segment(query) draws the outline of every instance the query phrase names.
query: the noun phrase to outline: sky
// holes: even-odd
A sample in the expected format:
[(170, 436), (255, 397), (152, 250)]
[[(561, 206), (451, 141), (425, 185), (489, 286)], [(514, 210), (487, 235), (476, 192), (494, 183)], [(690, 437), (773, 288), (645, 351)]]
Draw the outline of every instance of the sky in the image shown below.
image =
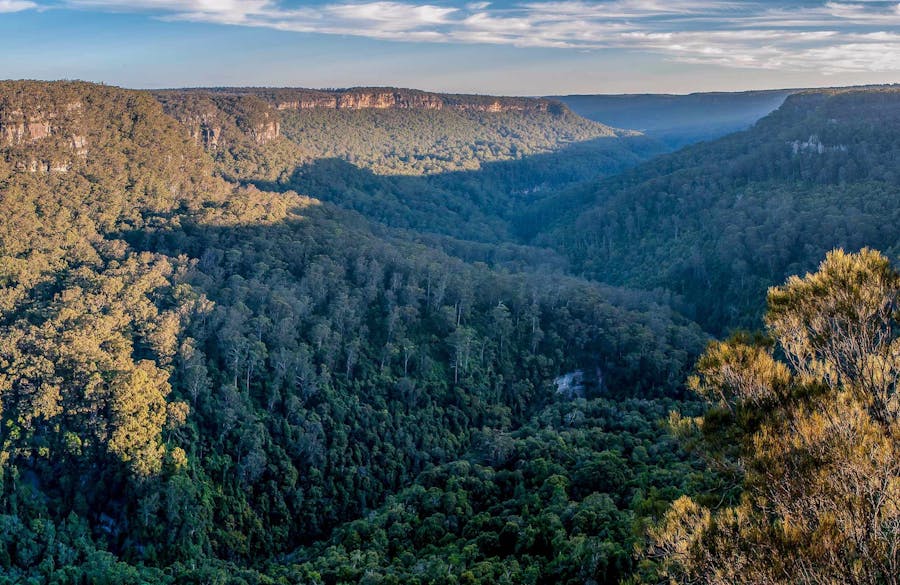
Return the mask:
[(0, 0), (0, 79), (79, 79), (136, 88), (219, 86), (281, 86), (310, 87), (397, 86), (439, 91), (517, 95), (555, 95), (575, 93), (667, 93), (834, 86), (900, 82), (900, 0), (793, 1), (669, 0), (310, 0)]

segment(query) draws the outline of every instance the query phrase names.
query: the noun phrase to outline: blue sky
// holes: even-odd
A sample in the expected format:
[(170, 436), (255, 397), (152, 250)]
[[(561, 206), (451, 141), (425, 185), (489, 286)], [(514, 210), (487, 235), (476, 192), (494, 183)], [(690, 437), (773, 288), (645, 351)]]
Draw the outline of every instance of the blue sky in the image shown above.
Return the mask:
[(294, 0), (0, 0), (0, 78), (82, 79), (132, 87), (254, 85), (341, 87), (356, 85), (392, 85), (444, 91), (537, 95), (567, 93), (686, 92), (900, 82), (900, 0), (793, 1), (673, 0), (323, 0), (300, 2)]

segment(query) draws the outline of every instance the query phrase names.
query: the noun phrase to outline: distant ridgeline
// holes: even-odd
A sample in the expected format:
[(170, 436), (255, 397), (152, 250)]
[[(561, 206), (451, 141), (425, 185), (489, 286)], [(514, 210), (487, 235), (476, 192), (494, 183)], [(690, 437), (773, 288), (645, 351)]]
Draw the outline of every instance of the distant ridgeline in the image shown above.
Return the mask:
[(895, 253), (900, 249), (900, 205), (896, 196), (900, 187), (900, 86), (803, 91), (790, 96), (780, 108), (757, 123), (751, 129), (654, 159), (617, 176), (564, 191), (537, 204), (524, 224), (527, 232), (542, 232), (531, 242), (554, 247), (569, 257), (576, 272), (601, 281), (648, 289), (665, 288), (681, 296), (697, 319), (711, 331), (723, 331), (735, 326), (758, 327), (766, 289), (791, 275), (811, 270), (834, 246), (856, 251), (865, 245)]
[(256, 185), (267, 190), (293, 190), (354, 210), (391, 227), (410, 228), (452, 237), (489, 242), (514, 240), (510, 219), (526, 206), (567, 185), (619, 172), (662, 151), (662, 146), (631, 131), (619, 130), (581, 118), (556, 101), (542, 99), (436, 94), (412, 90), (369, 88), (327, 91), (296, 89), (223, 88), (153, 92), (167, 113), (184, 123), (193, 139), (214, 157), (218, 171), (227, 179)]
[[(542, 194), (534, 181), (565, 170), (569, 181), (596, 171), (555, 165), (573, 152), (579, 161), (599, 160), (594, 150), (545, 152), (582, 137), (618, 143), (608, 130), (544, 101), (471, 98), (469, 110), (280, 110), (262, 90), (141, 92), (74, 82), (0, 82), (0, 582), (59, 583), (390, 583), (617, 582), (634, 568), (638, 526), (682, 494), (707, 485), (701, 462), (678, 449), (657, 420), (679, 404), (684, 376), (707, 338), (698, 327), (669, 309), (665, 296), (613, 288), (565, 275), (559, 255), (505, 240), (503, 214)], [(460, 158), (463, 144), (485, 169), (423, 177), (385, 177), (340, 166), (313, 174), (335, 203), (299, 195), (271, 177), (321, 156), (323, 142), (285, 139), (290, 130), (331, 140), (355, 120), (334, 121), (324, 114), (371, 115), (368, 133), (390, 121), (397, 150), (373, 150), (384, 161), (447, 142)], [(556, 378), (575, 371), (597, 373), (582, 395), (557, 392)], [(456, 238), (465, 230), (491, 233), (478, 242)], [(495, 103), (534, 110), (490, 111)], [(398, 227), (408, 209), (426, 210)], [(369, 152), (350, 142), (347, 155)], [(444, 95), (445, 105), (466, 100)]]
[(647, 94), (597, 95), (571, 95), (554, 97), (580, 115), (592, 120), (618, 127), (636, 129), (674, 149), (696, 142), (718, 138), (727, 134), (745, 129), (780, 106), (788, 96), (800, 90), (771, 90), (767, 91), (697, 93), (686, 95)]
[[(274, 112), (313, 110), (445, 110), (459, 112), (548, 114), (558, 117), (571, 116), (571, 112), (560, 102), (548, 99), (431, 93), (416, 90), (387, 88), (355, 88), (343, 90), (331, 90), (252, 88), (210, 88), (210, 89), (164, 90), (153, 92), (173, 115), (191, 128), (194, 137), (210, 148), (219, 147), (219, 138), (231, 121), (261, 145), (280, 136), (279, 116)], [(616, 131), (598, 124), (589, 125), (601, 136), (637, 135), (629, 131)]]
[[(386, 110), (390, 109), (413, 110), (450, 110), (464, 112), (510, 112), (549, 113), (559, 116), (564, 115), (567, 109), (559, 102), (541, 99), (471, 95), (436, 94), (415, 90), (384, 88), (356, 88), (343, 90), (278, 89), (264, 88), (213, 88), (209, 89), (167, 90), (154, 92), (167, 109), (190, 128), (193, 137), (209, 148), (217, 148), (223, 133), (232, 122), (259, 144), (270, 142), (280, 135), (280, 117), (271, 110), (284, 111), (326, 109), (333, 110)], [(614, 136), (611, 128), (607, 133)]]
[[(415, 90), (384, 88), (360, 88), (337, 90), (239, 88), (155, 91), (167, 112), (189, 126), (194, 137), (208, 149), (219, 151), (216, 157), (239, 178), (276, 180), (302, 162), (325, 158), (339, 158), (381, 174), (418, 175), (479, 168), (481, 164), (497, 160), (510, 160), (537, 153), (551, 152), (570, 144), (603, 138), (634, 137), (638, 133), (618, 130), (576, 116), (560, 102), (543, 99), (429, 93)], [(229, 159), (259, 159), (258, 153), (248, 157), (249, 151), (264, 149), (267, 153), (255, 165), (237, 164)]]
[(560, 116), (566, 109), (559, 101), (543, 99), (454, 94), (439, 94), (409, 89), (387, 88), (363, 88), (324, 90), (281, 88), (215, 88), (207, 91), (219, 94), (244, 95), (256, 96), (271, 104), (278, 110), (335, 109), (395, 109), (477, 111), (494, 113), (511, 111), (528, 112), (549, 112)]

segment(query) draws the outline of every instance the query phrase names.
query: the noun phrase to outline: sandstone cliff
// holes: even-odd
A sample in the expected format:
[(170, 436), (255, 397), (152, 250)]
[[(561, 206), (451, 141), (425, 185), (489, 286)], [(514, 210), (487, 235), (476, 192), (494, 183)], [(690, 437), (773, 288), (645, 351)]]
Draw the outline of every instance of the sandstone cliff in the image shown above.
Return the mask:
[(205, 198), (224, 191), (226, 187), (211, 178), (212, 163), (203, 151), (192, 143), (179, 123), (164, 113), (159, 103), (149, 93), (81, 82), (0, 81), (0, 184), (11, 189), (9, 193), (22, 193), (24, 188), (40, 195), (41, 205), (70, 205), (80, 210), (79, 198), (83, 198), (84, 208), (96, 211), (107, 227), (119, 222), (130, 227), (141, 225), (156, 212), (163, 213), (176, 207), (188, 208)]
[(87, 157), (89, 140), (86, 135), (83, 103), (75, 88), (82, 89), (82, 84), (71, 84), (72, 91), (58, 91), (46, 92), (44, 84), (29, 82), (0, 82), (0, 155), (16, 169), (32, 172), (65, 172), (69, 170), (73, 159)]
[(563, 115), (569, 112), (562, 104), (547, 99), (428, 93), (420, 90), (388, 88), (356, 88), (336, 90), (323, 90), (280, 88), (214, 88), (204, 89), (169, 90), (152, 92), (154, 97), (161, 102), (166, 112), (181, 122), (195, 142), (209, 151), (267, 145), (281, 136), (281, 113), (304, 110), (439, 110), (493, 113), (509, 112)]
[(208, 91), (214, 94), (227, 95), (254, 96), (264, 100), (279, 110), (332, 109), (406, 109), (476, 111), (481, 112), (503, 112), (507, 111), (564, 113), (567, 109), (562, 104), (548, 99), (454, 94), (440, 94), (408, 89), (386, 88), (358, 88), (327, 90), (280, 88), (218, 88)]
[(258, 145), (263, 145), (274, 140), (280, 136), (280, 121), (278, 112), (268, 103), (253, 95), (230, 95), (219, 92), (183, 91), (169, 91), (154, 92), (154, 96), (162, 103), (165, 111), (184, 125), (195, 142), (210, 150), (241, 142), (248, 138)]

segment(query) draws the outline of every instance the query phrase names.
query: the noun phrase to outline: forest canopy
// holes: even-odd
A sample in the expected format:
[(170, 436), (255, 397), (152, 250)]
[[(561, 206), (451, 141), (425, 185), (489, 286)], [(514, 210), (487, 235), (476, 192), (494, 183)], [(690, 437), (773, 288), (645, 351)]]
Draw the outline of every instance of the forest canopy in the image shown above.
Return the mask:
[[(80, 83), (9, 82), (0, 86), (2, 229), (0, 233), (0, 567), (12, 582), (265, 582), (279, 576), (291, 582), (355, 581), (341, 555), (372, 554), (395, 579), (493, 580), (499, 575), (555, 575), (569, 580), (596, 574), (611, 582), (631, 570), (634, 526), (703, 478), (689, 455), (666, 448), (666, 435), (653, 422), (666, 408), (643, 400), (679, 397), (687, 369), (707, 338), (698, 327), (667, 308), (665, 297), (616, 289), (562, 274), (497, 268), (447, 255), (414, 233), (370, 220), (354, 210), (235, 177), (234, 164), (245, 160), (236, 145), (264, 161), (271, 146), (288, 159), (296, 153), (270, 131), (274, 122), (259, 102), (187, 100), (180, 111), (163, 96)], [(411, 537), (388, 550), (357, 551), (355, 531), (401, 530), (386, 514), (397, 501), (409, 501)], [(467, 549), (447, 572), (440, 554), (406, 547), (422, 546), (431, 539)], [(190, 124), (195, 113), (201, 126), (222, 123), (216, 148)], [(559, 448), (545, 454), (531, 449), (535, 432), (559, 442)], [(437, 508), (420, 490), (445, 492), (449, 507)], [(465, 468), (484, 486), (455, 487)], [(577, 371), (583, 383), (563, 388), (556, 378)], [(584, 557), (578, 566), (554, 560), (564, 551)], [(616, 521), (594, 535), (595, 513)], [(509, 539), (520, 523), (530, 535), (518, 544)], [(423, 575), (411, 556), (435, 561)], [(553, 501), (554, 512), (532, 518), (542, 503)], [(610, 480), (593, 478), (594, 469), (608, 469)], [(536, 501), (525, 495), (541, 486), (545, 493)], [(592, 431), (592, 420), (603, 421), (608, 430)], [(628, 471), (631, 459), (643, 465), (641, 472)], [(385, 527), (362, 527), (365, 517)], [(607, 560), (591, 560), (597, 546)], [(311, 561), (327, 548), (329, 560)], [(580, 507), (586, 519), (569, 518)]]
[[(652, 159), (665, 146), (591, 122), (548, 100), (446, 95), (384, 88), (315, 92), (247, 88), (142, 92), (76, 82), (1, 82), (0, 104), (0, 583), (220, 583), (601, 584), (647, 582), (887, 582), (896, 571), (897, 300), (900, 278), (887, 259), (864, 244), (895, 250), (896, 90), (800, 92), (748, 132)], [(772, 289), (764, 322), (763, 292), (841, 246), (813, 273)], [(710, 342), (711, 337), (742, 325), (766, 330)], [(301, 98), (349, 103), (347, 107), (300, 106)]]

